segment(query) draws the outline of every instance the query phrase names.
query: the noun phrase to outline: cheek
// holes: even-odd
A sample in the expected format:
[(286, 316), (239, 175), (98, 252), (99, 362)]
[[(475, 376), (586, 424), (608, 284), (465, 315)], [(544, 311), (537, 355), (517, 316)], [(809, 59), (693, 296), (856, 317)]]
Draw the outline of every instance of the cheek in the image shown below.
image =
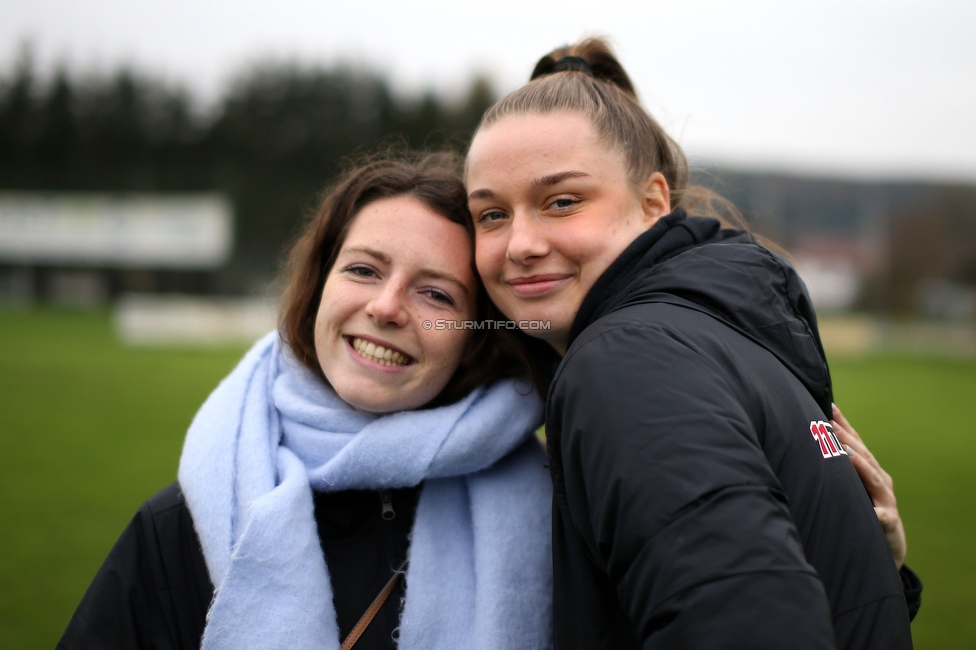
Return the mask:
[(328, 376), (330, 368), (330, 363), (334, 353), (331, 347), (332, 342), (330, 334), (332, 327), (328, 315), (330, 310), (324, 309), (325, 303), (323, 300), (317, 313), (314, 328), (314, 335), (313, 337), (316, 355), (321, 369)]
[(330, 324), (342, 323), (364, 308), (370, 297), (369, 289), (360, 284), (348, 280), (341, 277), (330, 277), (324, 285), (317, 315), (317, 321), (321, 319)]
[(329, 354), (329, 346), (334, 343), (333, 338), (340, 327), (346, 321), (355, 313), (355, 301), (349, 292), (338, 291), (335, 282), (327, 281), (322, 294), (314, 325), (314, 341), (317, 353), (322, 359), (322, 353)]
[(476, 239), (475, 254), (475, 261), (478, 272), (484, 282), (492, 281), (497, 274), (504, 260), (504, 256), (505, 252), (500, 239), (483, 236)]
[(609, 228), (605, 225), (573, 224), (573, 227), (555, 228), (551, 233), (549, 240), (551, 248), (556, 255), (575, 267), (584, 267), (593, 260), (600, 257), (601, 250), (605, 247)]
[(555, 229), (550, 240), (553, 246), (562, 256), (578, 265), (584, 273), (602, 273), (642, 231), (634, 226), (634, 222), (628, 213), (615, 218), (597, 219), (575, 223), (570, 227)]
[(320, 340), (324, 335), (325, 331), (328, 326), (329, 314), (333, 312), (327, 292), (323, 291), (316, 315), (314, 327), (314, 335), (316, 346), (320, 344)]

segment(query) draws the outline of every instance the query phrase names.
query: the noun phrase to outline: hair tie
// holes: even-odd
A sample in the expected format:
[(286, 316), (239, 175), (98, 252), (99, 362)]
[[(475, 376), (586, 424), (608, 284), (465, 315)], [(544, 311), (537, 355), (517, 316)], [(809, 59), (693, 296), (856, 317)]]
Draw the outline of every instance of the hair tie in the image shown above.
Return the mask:
[(584, 58), (576, 56), (565, 56), (555, 63), (551, 72), (554, 73), (565, 71), (572, 71), (581, 72), (593, 77), (593, 70), (590, 64)]

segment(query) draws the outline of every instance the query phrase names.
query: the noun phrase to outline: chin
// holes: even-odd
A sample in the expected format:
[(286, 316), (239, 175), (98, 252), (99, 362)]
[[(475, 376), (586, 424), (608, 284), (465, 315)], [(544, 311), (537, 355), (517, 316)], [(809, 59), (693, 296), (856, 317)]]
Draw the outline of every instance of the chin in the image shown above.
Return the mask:
[(551, 322), (554, 329), (567, 321), (571, 324), (573, 315), (566, 314), (566, 306), (552, 301), (556, 304), (548, 304), (540, 302), (534, 303), (526, 303), (520, 301), (506, 304), (507, 309), (499, 305), (501, 310), (509, 320), (517, 321), (530, 320), (546, 322)]
[(422, 394), (399, 394), (391, 395), (388, 388), (373, 388), (359, 387), (352, 390), (341, 390), (336, 387), (336, 392), (339, 397), (357, 411), (371, 413), (380, 415), (394, 412), (418, 409), (431, 401), (437, 395), (427, 396), (426, 391)]
[(387, 403), (377, 403), (373, 400), (365, 399), (345, 398), (340, 395), (347, 404), (357, 411), (366, 413), (370, 413), (380, 415), (402, 410), (395, 405)]
[(344, 391), (336, 390), (339, 397), (357, 411), (380, 414), (403, 410), (400, 405), (401, 400), (389, 398), (380, 391), (366, 391), (360, 390)]

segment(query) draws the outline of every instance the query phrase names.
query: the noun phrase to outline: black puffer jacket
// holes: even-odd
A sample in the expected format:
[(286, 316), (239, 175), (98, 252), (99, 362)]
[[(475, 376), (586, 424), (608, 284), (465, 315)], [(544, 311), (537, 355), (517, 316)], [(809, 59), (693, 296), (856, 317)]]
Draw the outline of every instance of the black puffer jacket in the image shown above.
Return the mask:
[(715, 220), (691, 218), (676, 210), (638, 238), (600, 278), (583, 303), (572, 330), (571, 343), (551, 386), (546, 422), (554, 487), (553, 529), (556, 649), (643, 648), (911, 648), (906, 588), (916, 609), (921, 587), (907, 570), (903, 586), (871, 503), (855, 471), (828, 428), (832, 390), (812, 308), (802, 283), (788, 264), (738, 231), (721, 230)]
[[(108, 555), (83, 598), (58, 645), (58, 650), (123, 648), (165, 650), (193, 650), (200, 647), (207, 614), (214, 591), (188, 507), (176, 482), (172, 484), (144, 503)], [(381, 492), (351, 491), (314, 494), (315, 512), (320, 541), (328, 566), (340, 636), (345, 638), (406, 556), (420, 488), (406, 488), (386, 493), (394, 518), (388, 507), (385, 518)], [(396, 648), (395, 631), (399, 624), (399, 610), (405, 587), (402, 579), (355, 645), (357, 650), (392, 650)]]

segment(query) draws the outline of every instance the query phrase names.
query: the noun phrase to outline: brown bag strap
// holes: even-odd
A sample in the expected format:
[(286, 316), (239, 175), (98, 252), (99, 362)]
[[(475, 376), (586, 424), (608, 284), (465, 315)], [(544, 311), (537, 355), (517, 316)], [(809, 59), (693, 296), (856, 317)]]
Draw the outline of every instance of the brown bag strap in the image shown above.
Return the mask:
[(371, 622), (391, 593), (404, 572), (407, 562), (405, 559), (403, 562), (380, 592), (341, 645), (340, 650), (351, 650), (355, 644)]

